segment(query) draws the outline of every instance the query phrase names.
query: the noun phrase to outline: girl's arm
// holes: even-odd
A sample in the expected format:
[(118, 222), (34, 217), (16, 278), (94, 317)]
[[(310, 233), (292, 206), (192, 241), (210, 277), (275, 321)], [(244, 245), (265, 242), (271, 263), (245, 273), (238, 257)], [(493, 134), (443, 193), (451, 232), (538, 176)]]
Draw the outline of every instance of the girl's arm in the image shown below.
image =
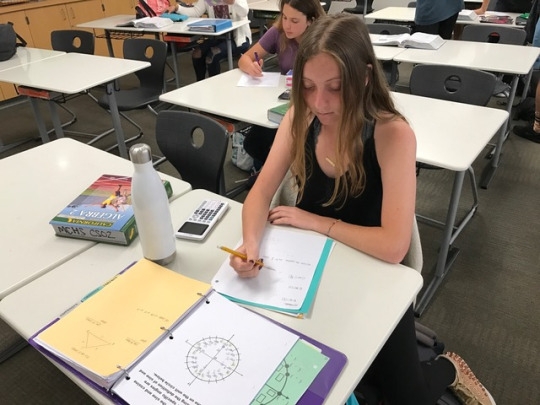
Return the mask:
[[(240, 58), (238, 62), (238, 66), (240, 70), (249, 75), (255, 77), (261, 77), (262, 75), (263, 58), (268, 54), (261, 45), (257, 42), (247, 51)], [(257, 59), (256, 54), (259, 60), (257, 63)]]

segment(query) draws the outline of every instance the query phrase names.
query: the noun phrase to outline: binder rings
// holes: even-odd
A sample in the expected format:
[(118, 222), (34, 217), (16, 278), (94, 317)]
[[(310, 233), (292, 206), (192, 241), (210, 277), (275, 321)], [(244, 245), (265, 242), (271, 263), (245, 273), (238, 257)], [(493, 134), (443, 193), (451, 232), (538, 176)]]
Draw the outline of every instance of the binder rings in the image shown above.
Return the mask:
[[(231, 398), (235, 405), (259, 403), (253, 395), (264, 396), (271, 388), (271, 379), (299, 342), (308, 342), (315, 363), (321, 365), (316, 376), (310, 378), (301, 392), (297, 403), (315, 405), (323, 402), (347, 361), (345, 355), (327, 346), (274, 321), (241, 307), (212, 291), (198, 295), (195, 304), (186, 309), (173, 309), (182, 313), (177, 320), (167, 318), (163, 307), (176, 307), (176, 301), (184, 301), (178, 292), (176, 299), (171, 300), (164, 285), (177, 284), (170, 292), (179, 286), (174, 280), (178, 276), (179, 284), (194, 282), (188, 289), (204, 291), (208, 284), (185, 277), (143, 259), (120, 274), (110, 282), (90, 294), (74, 309), (45, 327), (30, 339), (30, 344), (74, 373), (84, 381), (119, 404), (146, 404), (155, 394), (171, 403), (181, 404), (181, 398), (192, 398), (199, 404), (224, 403), (222, 398)], [(156, 322), (166, 325), (159, 328), (158, 335), (133, 361), (120, 362), (114, 353), (122, 350), (122, 339), (115, 341), (100, 328), (109, 321), (107, 313), (123, 313), (110, 299), (111, 294), (121, 294), (127, 283), (121, 279), (126, 274), (129, 286), (146, 284), (147, 295), (135, 288), (125, 291), (122, 299), (129, 301), (129, 296), (138, 296), (133, 308), (139, 316), (125, 320), (125, 324), (144, 321), (144, 327), (155, 328)], [(99, 363), (110, 359), (116, 370), (110, 380), (99, 380), (77, 362), (86, 356), (98, 358)], [(127, 340), (128, 345), (137, 346), (139, 341), (134, 331)], [(75, 319), (82, 319), (82, 325), (67, 327), (72, 314)], [(103, 349), (118, 346), (106, 356), (99, 355)], [(55, 333), (68, 341), (55, 343)], [(192, 295), (184, 290), (181, 294)], [(121, 329), (128, 326), (116, 325)], [(287, 383), (293, 384), (292, 377)], [(125, 318), (121, 314), (117, 319)]]
[(189, 30), (196, 32), (219, 32), (232, 27), (232, 21), (228, 19), (209, 19), (205, 18), (188, 24)]

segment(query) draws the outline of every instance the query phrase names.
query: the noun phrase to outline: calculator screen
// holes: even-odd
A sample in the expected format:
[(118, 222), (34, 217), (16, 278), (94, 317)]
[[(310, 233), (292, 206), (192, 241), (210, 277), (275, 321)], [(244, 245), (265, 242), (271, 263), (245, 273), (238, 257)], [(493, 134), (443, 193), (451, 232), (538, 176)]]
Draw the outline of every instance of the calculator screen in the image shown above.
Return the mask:
[(202, 235), (208, 227), (208, 225), (206, 224), (202, 224), (191, 222), (185, 222), (180, 228), (178, 231), (179, 232), (187, 234), (200, 235)]

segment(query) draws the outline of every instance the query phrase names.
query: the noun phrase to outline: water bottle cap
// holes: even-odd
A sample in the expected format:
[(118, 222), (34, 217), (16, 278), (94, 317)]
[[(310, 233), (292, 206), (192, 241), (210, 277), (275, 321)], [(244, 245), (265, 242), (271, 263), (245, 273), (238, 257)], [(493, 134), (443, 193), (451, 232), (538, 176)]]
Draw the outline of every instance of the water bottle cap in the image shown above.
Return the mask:
[(131, 161), (135, 164), (143, 164), (152, 161), (152, 156), (151, 149), (148, 144), (139, 143), (134, 145), (130, 148), (129, 153)]

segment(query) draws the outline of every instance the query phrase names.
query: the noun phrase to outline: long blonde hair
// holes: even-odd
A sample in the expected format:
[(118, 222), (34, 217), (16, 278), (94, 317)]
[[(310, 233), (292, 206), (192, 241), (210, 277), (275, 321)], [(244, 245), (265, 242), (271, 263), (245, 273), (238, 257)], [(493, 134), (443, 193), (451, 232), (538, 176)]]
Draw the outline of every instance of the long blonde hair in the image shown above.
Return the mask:
[(326, 205), (337, 203), (342, 205), (349, 196), (356, 197), (362, 193), (365, 185), (365, 173), (363, 163), (364, 146), (362, 139), (362, 131), (367, 120), (376, 120), (387, 116), (402, 117), (395, 108), (383, 73), (375, 56), (366, 26), (361, 19), (349, 14), (339, 14), (320, 18), (312, 24), (302, 40), (295, 60), (292, 90), (292, 102), (295, 112), (292, 124), (292, 161), (291, 170), (297, 181), (299, 189), (299, 201), (302, 197), (305, 184), (314, 162), (306, 161), (305, 150), (309, 124), (313, 116), (306, 103), (303, 93), (303, 73), (306, 62), (320, 53), (326, 53), (334, 59), (339, 67), (341, 79), (341, 107), (342, 113), (339, 125), (339, 134), (334, 152), (336, 172), (341, 175), (336, 176), (333, 193)]

